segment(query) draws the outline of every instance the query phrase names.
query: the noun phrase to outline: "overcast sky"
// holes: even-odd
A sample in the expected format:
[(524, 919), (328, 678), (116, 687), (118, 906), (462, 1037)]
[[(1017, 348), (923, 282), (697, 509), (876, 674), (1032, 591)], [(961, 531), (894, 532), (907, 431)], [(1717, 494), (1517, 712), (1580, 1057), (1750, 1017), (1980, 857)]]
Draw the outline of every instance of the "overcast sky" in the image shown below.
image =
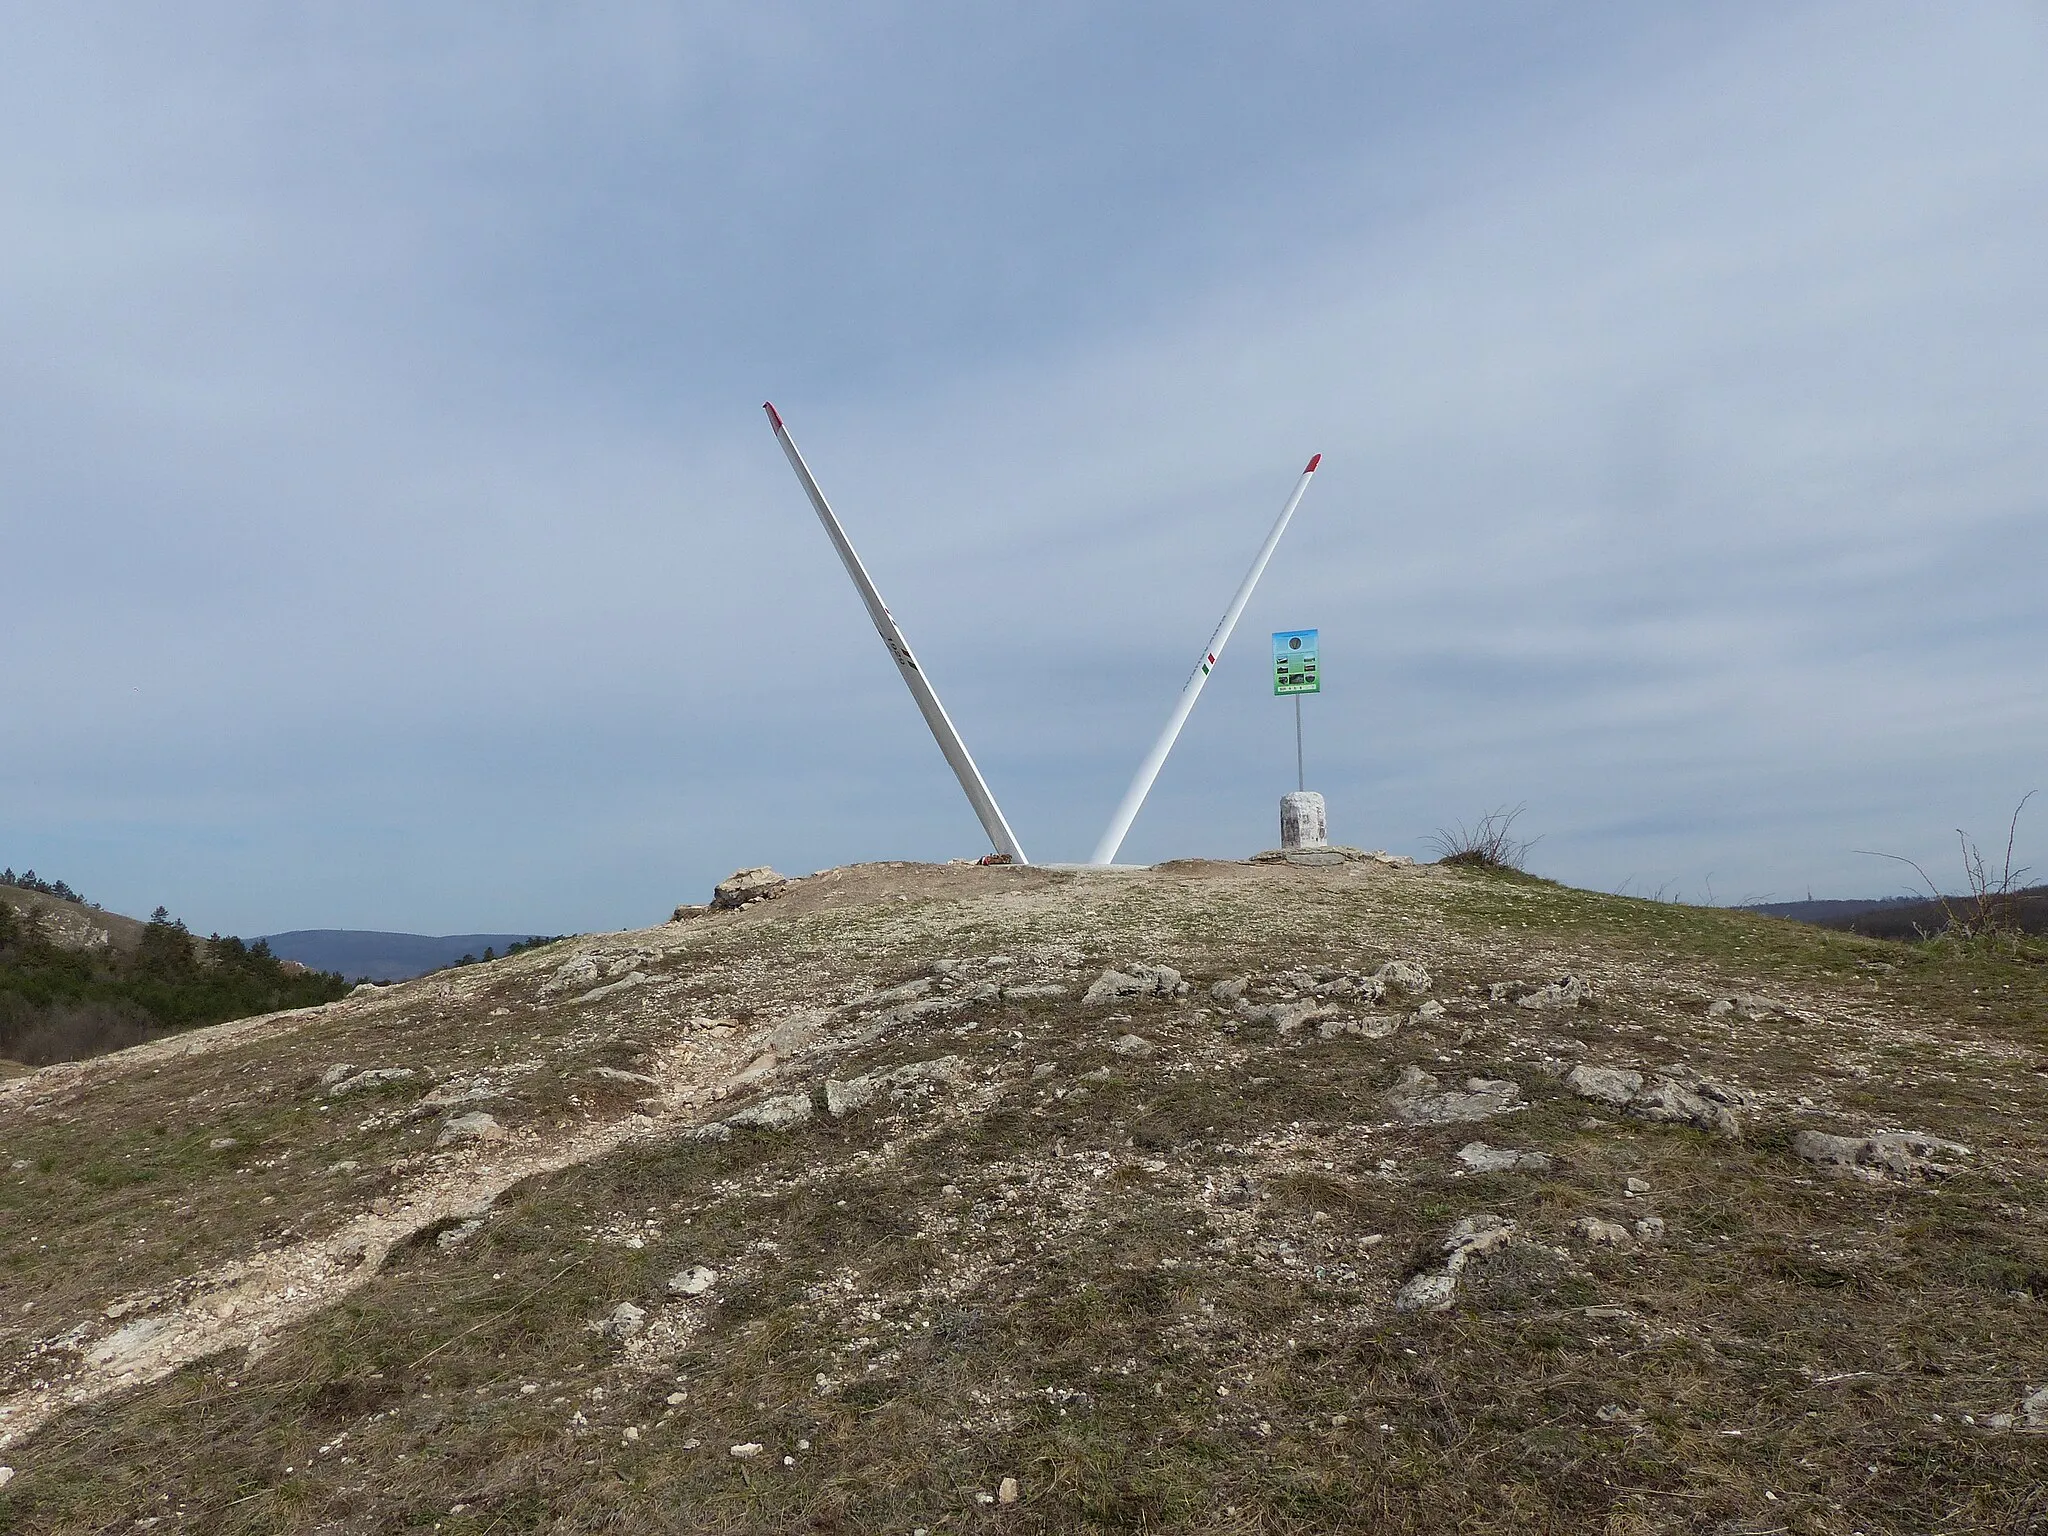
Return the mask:
[[(1536, 871), (1571, 883), (1723, 901), (1896, 891), (1900, 871), (1855, 852), (1883, 848), (1957, 879), (1952, 827), (1997, 840), (2018, 797), (2048, 777), (2048, 8), (2041, 4), (1093, 6), (66, 4), (0, 7), (0, 856), (132, 913), (166, 903), (200, 930), (570, 931), (648, 923), (740, 865), (978, 856), (988, 848), (776, 448), (759, 403), (778, 404), (1035, 860), (1085, 858), (1307, 455), (1325, 465), (1128, 843), (1124, 857), (1240, 856), (1271, 845), (1294, 767), (1292, 706), (1269, 695), (1267, 631), (1319, 626), (1329, 691), (1305, 706), (1308, 773), (1339, 841), (1424, 855), (1434, 829), (1521, 802)], [(2020, 854), (2048, 866), (2048, 803), (2037, 803)]]

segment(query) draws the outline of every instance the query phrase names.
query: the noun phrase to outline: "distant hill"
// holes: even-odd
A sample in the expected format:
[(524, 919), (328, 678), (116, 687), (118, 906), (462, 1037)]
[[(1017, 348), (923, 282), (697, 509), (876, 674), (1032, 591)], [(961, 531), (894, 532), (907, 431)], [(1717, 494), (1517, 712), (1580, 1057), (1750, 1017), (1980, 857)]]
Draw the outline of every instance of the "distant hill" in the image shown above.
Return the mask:
[(1841, 899), (1810, 899), (1801, 901), (1748, 904), (1742, 910), (1814, 925), (1835, 927), (1843, 925), (1866, 914), (1924, 904), (1925, 898), (1913, 896), (1898, 896), (1886, 898)]
[(41, 892), (0, 882), (0, 902), (18, 912), (43, 939), (62, 948), (78, 950), (108, 949), (130, 954), (140, 947), (148, 925), (142, 920), (110, 912)]
[[(1752, 905), (1744, 910), (1876, 938), (1913, 939), (1940, 932), (1947, 926), (1947, 916), (1939, 902), (1923, 897), (1902, 896), (1883, 900), (1823, 900)], [(2009, 901), (2015, 925), (2027, 934), (2048, 934), (2048, 885), (2014, 892)], [(1950, 896), (1948, 900), (1959, 912), (1973, 908), (1972, 898)]]
[(439, 936), (359, 930), (300, 930), (265, 936), (271, 952), (283, 959), (294, 960), (316, 971), (337, 972), (351, 980), (402, 981), (453, 965), (467, 955), (480, 960), (487, 948), (498, 956), (536, 936), (524, 933), (488, 933)]

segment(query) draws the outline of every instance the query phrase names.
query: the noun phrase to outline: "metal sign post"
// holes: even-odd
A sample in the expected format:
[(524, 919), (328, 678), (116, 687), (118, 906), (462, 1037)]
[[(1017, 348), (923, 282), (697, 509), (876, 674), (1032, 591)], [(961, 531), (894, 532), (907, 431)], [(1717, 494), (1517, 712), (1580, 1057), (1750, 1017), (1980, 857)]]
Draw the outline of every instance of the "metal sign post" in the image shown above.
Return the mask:
[(1320, 693), (1320, 674), (1318, 652), (1318, 629), (1273, 633), (1274, 671), (1274, 695), (1294, 697), (1297, 732), (1297, 790), (1306, 790), (1302, 738), (1301, 695)]

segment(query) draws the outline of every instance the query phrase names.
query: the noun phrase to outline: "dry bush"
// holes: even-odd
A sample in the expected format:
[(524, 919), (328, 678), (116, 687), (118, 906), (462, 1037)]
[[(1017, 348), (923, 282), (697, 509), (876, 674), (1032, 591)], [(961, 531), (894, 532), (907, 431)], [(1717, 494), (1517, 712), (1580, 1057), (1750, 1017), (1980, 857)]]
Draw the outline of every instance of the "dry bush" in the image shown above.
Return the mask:
[(1522, 870), (1529, 852), (1540, 839), (1521, 840), (1513, 835), (1514, 823), (1526, 808), (1526, 803), (1492, 809), (1469, 828), (1461, 822), (1454, 828), (1439, 828), (1429, 841), (1442, 864)]
[(77, 1061), (151, 1040), (167, 1032), (151, 1015), (137, 1005), (122, 1000), (55, 1003), (40, 1009), (14, 994), (0, 994), (0, 1055), (36, 1068), (62, 1061)]
[(2022, 882), (2029, 867), (2013, 865), (2018, 817), (2037, 791), (2030, 791), (2019, 801), (2009, 821), (2007, 843), (1998, 876), (1993, 877), (1979, 845), (1961, 828), (1956, 829), (1968, 892), (1955, 897), (1942, 893), (1921, 865), (1905, 856), (1869, 850), (1859, 852), (1905, 864), (1915, 871), (1944, 917), (1943, 932), (1959, 939), (2019, 936), (2025, 929), (2020, 909), (2025, 891)]

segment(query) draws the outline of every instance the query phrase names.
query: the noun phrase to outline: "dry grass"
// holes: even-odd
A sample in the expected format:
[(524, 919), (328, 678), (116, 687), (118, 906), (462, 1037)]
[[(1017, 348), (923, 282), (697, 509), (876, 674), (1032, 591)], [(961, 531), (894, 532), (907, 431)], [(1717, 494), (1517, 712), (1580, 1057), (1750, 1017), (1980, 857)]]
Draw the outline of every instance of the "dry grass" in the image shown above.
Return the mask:
[[(737, 917), (662, 931), (654, 982), (586, 1007), (534, 995), (562, 954), (487, 967), (445, 997), (421, 986), (222, 1053), (79, 1077), (67, 1095), (0, 1099), (0, 1136), (36, 1138), (32, 1172), (0, 1172), (0, 1218), (37, 1238), (5, 1250), (1, 1350), (91, 1321), (108, 1299), (270, 1239), (264, 1222), (341, 1220), (353, 1203), (314, 1169), (345, 1155), (393, 1191), (410, 1176), (415, 1122), (321, 1109), (308, 1087), (329, 1060), (429, 1063), (444, 1080), (490, 1061), (548, 1060), (494, 1109), (509, 1125), (566, 1127), (629, 1111), (588, 1068), (652, 1069), (688, 1015), (773, 1018), (960, 957), (1013, 956), (1007, 976), (1091, 978), (1110, 962), (1163, 960), (1199, 981), (1421, 959), (1448, 1011), (1379, 1040), (1276, 1034), (1193, 994), (1086, 1010), (1074, 998), (984, 1003), (885, 1031), (773, 1086), (956, 1053), (976, 1065), (976, 1085), (714, 1144), (665, 1137), (513, 1187), (459, 1245), (424, 1231), (348, 1297), (281, 1330), (257, 1356), (221, 1354), (64, 1416), (2, 1456), (22, 1474), (0, 1497), (0, 1528), (346, 1532), (629, 1531), (2019, 1531), (2048, 1528), (2048, 1438), (1987, 1427), (2048, 1377), (2048, 1190), (2042, 1187), (2048, 984), (2026, 959), (1900, 948), (1745, 916), (1573, 892), (1510, 874), (1205, 866), (1076, 882), (1010, 872), (856, 872)], [(1621, 1118), (1571, 1097), (1559, 1079), (1575, 1060), (1646, 1066), (1681, 1058), (1756, 1095), (1741, 1144)], [(1828, 1180), (1789, 1152), (1797, 1127), (1922, 1129), (1977, 1147), (1965, 1173), (1935, 1183)], [(1409, 1062), (1438, 1074), (1514, 1077), (1531, 1107), (1482, 1126), (1396, 1124), (1382, 1095)], [(1392, 1291), (1458, 1216), (1508, 1215), (1528, 1240), (1475, 1263), (1450, 1312), (1397, 1313)], [(1489, 983), (1568, 972), (1593, 981), (1595, 1005), (1551, 1015), (1486, 1001)], [(1454, 1156), (1471, 1139), (1549, 1152), (1550, 1172), (1471, 1175)], [(1571, 1222), (1654, 1214), (1670, 1223), (1664, 1241), (1588, 1249)], [(622, 1348), (588, 1326), (628, 1299), (647, 1310), (649, 1330)], [(183, 1252), (134, 1244), (131, 1226), (169, 1197)], [(667, 1300), (665, 1278), (692, 1263), (721, 1272), (703, 1300)], [(1728, 993), (1768, 995), (1772, 1011), (1705, 1011)], [(249, 1137), (233, 1159), (203, 1150), (222, 1127)], [(1127, 1030), (1157, 1044), (1149, 1058), (1108, 1049)], [(1024, 1490), (1017, 1506), (982, 1503), (1010, 1475)], [(419, 1096), (419, 1082), (385, 1090), (392, 1113)]]

